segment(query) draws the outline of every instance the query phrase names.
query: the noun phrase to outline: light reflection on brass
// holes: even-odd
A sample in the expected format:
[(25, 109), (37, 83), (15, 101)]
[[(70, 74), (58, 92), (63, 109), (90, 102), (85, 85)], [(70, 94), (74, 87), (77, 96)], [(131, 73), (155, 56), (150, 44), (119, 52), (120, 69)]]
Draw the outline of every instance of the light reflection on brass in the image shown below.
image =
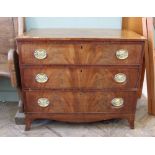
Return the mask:
[(114, 76), (114, 80), (118, 83), (124, 83), (126, 80), (126, 75), (123, 73), (119, 73)]
[(124, 103), (124, 99), (122, 98), (114, 98), (111, 102), (111, 104), (115, 107), (121, 107)]
[(116, 57), (119, 59), (123, 59), (121, 60), (126, 59), (128, 58), (128, 51), (124, 49), (119, 49), (121, 50), (116, 51)]
[(40, 74), (37, 74), (35, 78), (38, 83), (44, 83), (48, 81), (48, 76), (47, 75), (43, 73), (38, 73)]
[(45, 107), (49, 106), (50, 103), (48, 99), (46, 98), (39, 98), (38, 101), (38, 105), (41, 107)]
[(35, 49), (34, 56), (35, 58), (41, 60), (41, 59), (45, 59), (47, 57), (47, 53), (46, 50), (42, 49), (37, 49), (36, 51)]

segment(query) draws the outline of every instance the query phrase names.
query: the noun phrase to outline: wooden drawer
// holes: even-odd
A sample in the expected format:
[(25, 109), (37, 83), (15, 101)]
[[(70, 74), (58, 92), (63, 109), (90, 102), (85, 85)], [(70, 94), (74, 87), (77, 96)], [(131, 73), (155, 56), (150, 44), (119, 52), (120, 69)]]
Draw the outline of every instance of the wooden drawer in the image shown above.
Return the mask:
[[(135, 111), (136, 101), (136, 92), (73, 92), (67, 91), (69, 92), (51, 91), (27, 91), (24, 93), (25, 97), (25, 112), (28, 113), (34, 112), (35, 113), (96, 113), (100, 112), (107, 113), (130, 113)], [(121, 98), (121, 104), (117, 104), (117, 106), (114, 106), (114, 98)]]
[[(116, 68), (108, 67), (32, 67), (28, 68), (23, 68), (22, 71), (22, 75), (23, 86), (24, 88), (49, 89), (72, 89), (77, 88), (94, 89), (113, 88), (111, 89), (118, 88), (123, 89), (123, 88), (127, 89), (133, 88), (137, 88), (138, 79), (139, 73), (139, 69), (135, 68), (123, 68), (114, 67)], [(117, 79), (116, 77), (119, 73), (123, 73), (123, 77), (125, 75), (126, 79), (125, 82), (115, 81)]]
[[(110, 43), (106, 42), (100, 43), (57, 43), (43, 43), (45, 42), (39, 43), (34, 42), (36, 43), (31, 42), (33, 43), (24, 43), (20, 45), (19, 51), (21, 56), (21, 60), (20, 60), (22, 64), (33, 64), (37, 65), (44, 64), (54, 64), (56, 65), (61, 64), (65, 65), (69, 64), (80, 65), (78, 64), (89, 65), (126, 65), (130, 64), (132, 65), (136, 65), (141, 63), (142, 56), (143, 46), (142, 44), (138, 43), (131, 44), (127, 42), (123, 43)], [(128, 57), (125, 59), (120, 59), (116, 57), (116, 52), (121, 49), (126, 50), (128, 53)]]

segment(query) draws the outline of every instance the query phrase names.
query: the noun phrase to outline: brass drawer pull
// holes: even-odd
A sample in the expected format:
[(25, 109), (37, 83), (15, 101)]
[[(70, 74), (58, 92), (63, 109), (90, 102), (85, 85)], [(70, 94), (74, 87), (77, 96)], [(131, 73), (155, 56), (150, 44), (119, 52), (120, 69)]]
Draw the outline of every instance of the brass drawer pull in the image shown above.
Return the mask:
[(119, 49), (121, 50), (116, 51), (116, 57), (119, 59), (124, 60), (122, 59), (127, 59), (128, 57), (128, 50), (123, 49)]
[(39, 98), (37, 102), (40, 107), (45, 107), (49, 106), (50, 102), (47, 98)]
[(124, 99), (122, 98), (114, 98), (111, 102), (112, 106), (116, 107), (120, 107), (123, 106), (124, 102)]
[(47, 53), (46, 50), (42, 49), (38, 49), (34, 51), (34, 57), (37, 59), (41, 60), (46, 58), (47, 57)]
[(40, 73), (36, 75), (35, 80), (39, 83), (46, 83), (48, 80), (48, 76), (47, 75), (43, 73)]
[(119, 73), (114, 76), (114, 80), (118, 83), (124, 83), (126, 80), (127, 79), (125, 74), (123, 73)]

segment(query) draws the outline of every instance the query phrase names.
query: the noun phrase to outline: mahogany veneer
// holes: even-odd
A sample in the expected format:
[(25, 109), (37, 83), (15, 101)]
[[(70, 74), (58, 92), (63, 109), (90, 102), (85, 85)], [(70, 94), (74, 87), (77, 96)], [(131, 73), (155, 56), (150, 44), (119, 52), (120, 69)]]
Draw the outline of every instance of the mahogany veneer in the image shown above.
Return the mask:
[[(130, 68), (129, 66), (128, 70), (122, 67), (105, 67), (107, 66), (101, 67), (93, 67), (95, 66), (89, 67), (82, 67), (84, 66), (76, 67), (70, 67), (72, 66), (66, 67), (48, 67), (44, 66), (42, 67), (36, 66), (38, 67), (33, 67), (31, 68), (27, 67), (23, 69), (22, 68), (23, 75), (22, 80), (24, 81), (23, 86), (24, 88), (43, 89), (68, 89), (77, 88), (82, 89), (80, 88), (87, 89), (97, 89), (124, 88), (128, 89), (131, 88), (137, 88), (138, 84), (139, 72), (140, 72), (139, 68)], [(125, 82), (121, 84), (117, 83), (114, 80), (114, 76), (118, 73), (122, 73), (126, 74), (127, 78), (126, 82)], [(48, 81), (45, 83), (40, 83), (36, 82), (35, 78), (38, 73), (45, 73), (48, 77)]]
[[(136, 93), (134, 92), (108, 92), (94, 91), (96, 92), (90, 91), (25, 91), (26, 104), (25, 105), (25, 111), (35, 113), (86, 113), (108, 113), (128, 113), (132, 113), (134, 109), (135, 111)], [(119, 97), (123, 97), (125, 101), (123, 106), (120, 108), (118, 108), (111, 106), (111, 101), (115, 96)], [(47, 107), (43, 108), (38, 106), (37, 101), (38, 97), (45, 97), (49, 99), (51, 104)], [(83, 123), (84, 120), (79, 121)]]
[[(145, 38), (131, 31), (114, 30), (92, 29), (38, 29), (36, 30), (32, 30), (18, 37), (17, 40), (22, 87), (22, 98), (24, 105), (24, 111), (26, 115), (26, 130), (29, 130), (33, 120), (38, 119), (50, 119), (69, 122), (92, 122), (115, 118), (122, 118), (128, 120), (131, 128), (134, 128), (134, 120), (137, 100), (140, 87), (140, 80), (141, 80), (144, 51)], [(128, 52), (126, 59), (118, 59), (115, 52), (122, 49)], [(125, 75), (125, 82), (118, 82), (115, 78), (118, 73)], [(41, 54), (38, 59), (34, 54), (36, 50), (40, 50)], [(112, 104), (117, 101), (119, 101), (120, 105)], [(119, 100), (114, 100), (116, 98)]]
[[(42, 60), (42, 64), (58, 64), (71, 65), (71, 64), (75, 65), (79, 64), (80, 65), (126, 65), (136, 65), (140, 64), (141, 58), (141, 52), (143, 47), (140, 42), (133, 44), (129, 42), (121, 43), (122, 44), (115, 42), (116, 43), (106, 42), (93, 42), (89, 43), (81, 42), (77, 42), (69, 43), (71, 42), (63, 43), (65, 42), (59, 43), (54, 43), (48, 42), (50, 43), (42, 42), (36, 42), (38, 43), (31, 42), (29, 43), (25, 42), (27, 43), (23, 43), (20, 50), (21, 50), (21, 63), (26, 65), (30, 64), (35, 65), (39, 65), (40, 61), (36, 59), (35, 59), (33, 54), (35, 49), (44, 49), (47, 51), (47, 55), (48, 55), (47, 59)], [(115, 56), (116, 51), (120, 49), (127, 49), (129, 52), (129, 57), (123, 61), (118, 60)]]

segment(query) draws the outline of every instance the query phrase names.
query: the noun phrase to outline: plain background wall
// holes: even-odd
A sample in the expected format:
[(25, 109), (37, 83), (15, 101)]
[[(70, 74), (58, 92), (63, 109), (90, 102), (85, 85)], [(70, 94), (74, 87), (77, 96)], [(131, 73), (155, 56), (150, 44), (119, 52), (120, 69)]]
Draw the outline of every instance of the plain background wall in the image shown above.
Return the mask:
[(78, 17), (58, 17), (60, 18), (54, 17), (47, 17), (49, 18), (42, 17), (32, 18), (34, 17), (30, 17), (26, 18), (26, 26), (27, 30), (29, 30), (33, 28), (110, 28), (119, 29), (121, 28), (121, 24), (122, 18), (120, 17), (113, 17), (109, 18), (103, 17), (82, 17), (84, 18)]
[[(93, 18), (88, 17), (82, 18), (84, 17), (74, 17), (76, 18), (70, 17), (48, 17), (49, 18), (43, 17), (27, 17), (26, 20), (26, 29), (29, 30), (33, 28), (107, 28), (120, 29), (121, 27), (121, 22), (122, 18), (120, 17), (113, 17), (109, 18), (103, 17), (91, 17)], [(18, 99), (17, 95), (16, 90), (12, 88), (9, 80), (4, 78), (3, 80), (0, 80), (0, 101), (17, 101)]]

